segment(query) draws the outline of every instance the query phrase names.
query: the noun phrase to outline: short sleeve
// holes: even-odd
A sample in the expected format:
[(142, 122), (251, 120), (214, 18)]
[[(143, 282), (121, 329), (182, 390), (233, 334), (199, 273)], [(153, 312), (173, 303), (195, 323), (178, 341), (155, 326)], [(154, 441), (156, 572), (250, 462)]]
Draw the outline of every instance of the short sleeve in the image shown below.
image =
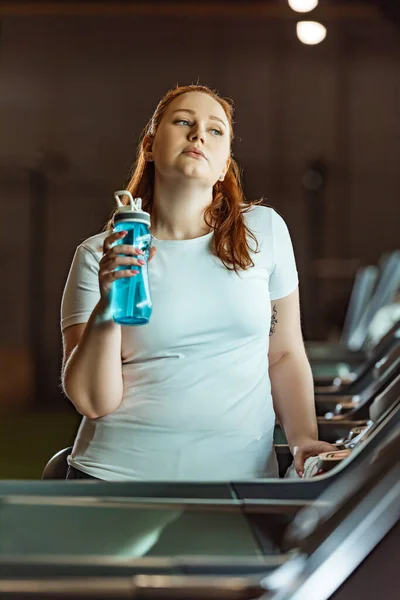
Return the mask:
[(80, 323), (86, 323), (100, 298), (100, 293), (98, 280), (99, 262), (94, 252), (82, 244), (76, 249), (67, 279), (62, 298), (61, 307), (61, 328), (62, 332), (68, 326)]
[(274, 265), (269, 282), (270, 300), (277, 300), (286, 296), (293, 292), (298, 287), (298, 275), (293, 248), (289, 232), (286, 224), (282, 217), (273, 209), (271, 217), (272, 221), (273, 250), (274, 260)]

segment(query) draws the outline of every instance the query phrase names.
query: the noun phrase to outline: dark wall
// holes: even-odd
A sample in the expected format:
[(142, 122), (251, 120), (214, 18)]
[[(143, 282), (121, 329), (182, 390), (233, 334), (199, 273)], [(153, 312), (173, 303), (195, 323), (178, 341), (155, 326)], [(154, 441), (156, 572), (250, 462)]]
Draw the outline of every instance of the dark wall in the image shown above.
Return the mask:
[[(42, 233), (36, 224), (34, 233), (45, 246), (44, 280), (37, 293), (43, 292), (44, 319), (40, 321), (48, 389), (45, 396), (57, 389), (61, 355), (59, 312), (62, 291), (75, 248), (84, 238), (99, 232), (113, 207), (113, 191), (124, 186), (135, 154), (138, 137), (162, 95), (171, 87), (198, 81), (213, 87), (236, 101), (237, 141), (233, 150), (244, 171), (245, 192), (250, 200), (261, 195), (285, 217), (291, 232), (299, 267), (305, 324), (314, 335), (327, 334), (343, 312), (357, 264), (376, 262), (382, 253), (399, 246), (399, 239), (400, 71), (400, 30), (386, 20), (336, 21), (328, 24), (328, 37), (319, 47), (305, 47), (296, 40), (293, 22), (253, 18), (132, 16), (6, 17), (2, 20), (0, 54), (0, 152), (2, 288), (0, 303), (2, 318), (0, 349), (11, 365), (16, 361), (25, 385), (19, 395), (29, 389), (30, 358), (29, 350), (32, 292), (29, 282), (32, 247), (28, 244), (32, 231), (31, 170), (42, 169), (47, 177), (48, 193)], [(322, 196), (316, 200), (326, 216), (317, 233), (308, 227), (308, 201), (301, 184), (306, 162), (318, 158), (326, 167), (326, 182)], [(307, 249), (310, 238), (320, 235), (319, 262), (310, 265)], [(3, 379), (0, 396), (16, 392), (17, 382)], [(321, 284), (315, 291), (308, 278), (311, 271), (319, 276)], [(323, 259), (346, 259), (333, 265)]]

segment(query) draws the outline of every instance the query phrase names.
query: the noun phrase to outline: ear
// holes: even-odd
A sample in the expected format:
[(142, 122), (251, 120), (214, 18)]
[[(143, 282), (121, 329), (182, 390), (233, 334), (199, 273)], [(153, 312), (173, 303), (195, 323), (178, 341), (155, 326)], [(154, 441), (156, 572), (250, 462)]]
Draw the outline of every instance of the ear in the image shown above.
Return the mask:
[(227, 160), (225, 167), (223, 172), (219, 178), (220, 181), (223, 181), (227, 172), (229, 169), (231, 163), (231, 159), (230, 156)]
[(153, 140), (151, 136), (147, 135), (143, 138), (142, 144), (142, 148), (144, 155), (145, 159), (150, 162), (153, 161), (152, 152), (152, 148)]

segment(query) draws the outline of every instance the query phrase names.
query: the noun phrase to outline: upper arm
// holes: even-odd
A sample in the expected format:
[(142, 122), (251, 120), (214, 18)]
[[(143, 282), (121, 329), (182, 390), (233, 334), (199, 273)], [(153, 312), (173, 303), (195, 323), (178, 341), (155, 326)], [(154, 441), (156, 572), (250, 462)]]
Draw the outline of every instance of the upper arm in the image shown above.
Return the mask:
[(271, 366), (286, 355), (304, 351), (304, 345), (301, 328), (301, 322), (299, 296), (299, 287), (287, 296), (279, 299), (271, 301), (271, 321), (270, 340), (268, 358), (269, 356), (269, 365)]
[(85, 329), (87, 323), (79, 323), (68, 327), (64, 330), (62, 334), (63, 344), (63, 359), (62, 370), (64, 370), (66, 362), (74, 349), (79, 343)]
[[(94, 308), (97, 304), (100, 298), (100, 291), (98, 279), (100, 253), (96, 254), (91, 247), (82, 244), (76, 249), (68, 275), (61, 301), (61, 328), (64, 332), (77, 325), (81, 326), (88, 321)], [(70, 332), (67, 337), (74, 336)]]
[(98, 281), (99, 258), (91, 247), (82, 244), (76, 249), (66, 282), (61, 303), (61, 322), (63, 350), (62, 372), (64, 372), (65, 366), (71, 354), (80, 341), (87, 323), (94, 308), (99, 301), (100, 293)]

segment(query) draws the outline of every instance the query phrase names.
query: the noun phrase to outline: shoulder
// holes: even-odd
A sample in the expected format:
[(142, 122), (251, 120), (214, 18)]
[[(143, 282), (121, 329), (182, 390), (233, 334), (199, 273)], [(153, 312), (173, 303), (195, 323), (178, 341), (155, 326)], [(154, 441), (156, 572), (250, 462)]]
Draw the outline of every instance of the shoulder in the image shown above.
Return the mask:
[(109, 235), (110, 231), (104, 231), (99, 233), (84, 240), (79, 244), (77, 248), (77, 252), (89, 253), (95, 258), (99, 261), (102, 255), (103, 251), (103, 245), (105, 238)]
[(76, 248), (72, 263), (71, 270), (76, 273), (79, 272), (87, 272), (89, 271), (97, 274), (99, 267), (99, 263), (103, 254), (103, 245), (105, 237), (107, 237), (108, 232), (102, 232), (83, 240)]
[(279, 214), (273, 207), (264, 205), (251, 205), (249, 209), (244, 208), (243, 216), (246, 224), (253, 232), (268, 236), (272, 234), (277, 222), (283, 221), (282, 217)]

